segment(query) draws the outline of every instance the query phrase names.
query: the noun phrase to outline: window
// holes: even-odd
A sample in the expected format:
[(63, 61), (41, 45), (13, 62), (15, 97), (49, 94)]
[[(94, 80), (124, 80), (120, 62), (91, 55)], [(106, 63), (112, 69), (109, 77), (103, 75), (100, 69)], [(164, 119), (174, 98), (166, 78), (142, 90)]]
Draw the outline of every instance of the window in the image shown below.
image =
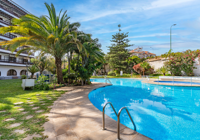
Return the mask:
[(21, 70), (20, 75), (26, 75), (26, 72), (28, 71), (24, 70)]
[(1, 70), (0, 72), (0, 77), (1, 75)]
[(9, 58), (10, 62), (16, 62), (16, 58), (15, 57), (11, 57)]
[(23, 59), (23, 61), (25, 64), (28, 63), (28, 59)]
[(12, 69), (11, 69), (7, 72), (7, 76), (17, 76), (17, 74), (16, 70)]

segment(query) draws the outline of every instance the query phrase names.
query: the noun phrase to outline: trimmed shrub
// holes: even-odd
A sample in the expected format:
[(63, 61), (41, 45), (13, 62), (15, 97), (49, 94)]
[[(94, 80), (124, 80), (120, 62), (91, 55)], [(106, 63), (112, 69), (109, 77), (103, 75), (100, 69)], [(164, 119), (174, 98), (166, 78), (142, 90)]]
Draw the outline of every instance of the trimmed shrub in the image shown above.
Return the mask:
[(108, 71), (108, 76), (116, 76), (116, 73), (112, 71), (110, 71), (109, 73)]
[(21, 75), (21, 79), (26, 79), (28, 77), (25, 75)]

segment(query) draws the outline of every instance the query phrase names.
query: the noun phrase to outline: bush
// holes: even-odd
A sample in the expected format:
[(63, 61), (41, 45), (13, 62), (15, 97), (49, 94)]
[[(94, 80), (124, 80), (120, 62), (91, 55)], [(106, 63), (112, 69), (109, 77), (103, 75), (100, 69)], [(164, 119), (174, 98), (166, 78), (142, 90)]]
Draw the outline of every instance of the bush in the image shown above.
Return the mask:
[(108, 76), (116, 76), (116, 73), (112, 71), (110, 71), (109, 73), (108, 71)]
[(36, 89), (45, 90), (49, 90), (49, 85), (44, 81), (48, 79), (48, 77), (43, 75), (41, 75), (38, 79), (38, 81), (36, 82), (38, 82), (35, 86)]
[(124, 74), (122, 75), (116, 75), (116, 77), (131, 77), (131, 74)]
[(25, 75), (21, 75), (21, 79), (26, 79), (28, 77)]
[(75, 80), (77, 77), (77, 75), (73, 73), (69, 73), (71, 74), (66, 74), (64, 77), (64, 82), (67, 83), (68, 81), (68, 79), (73, 80)]

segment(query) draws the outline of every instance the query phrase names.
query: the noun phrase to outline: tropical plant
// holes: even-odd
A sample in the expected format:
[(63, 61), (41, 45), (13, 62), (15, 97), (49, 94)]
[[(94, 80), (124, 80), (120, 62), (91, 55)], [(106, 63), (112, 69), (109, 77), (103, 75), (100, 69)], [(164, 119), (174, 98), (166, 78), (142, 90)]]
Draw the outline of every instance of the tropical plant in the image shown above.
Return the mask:
[(143, 70), (141, 66), (140, 67), (140, 63), (138, 64), (133, 66), (134, 71), (141, 75), (142, 75)]
[(195, 66), (194, 68), (195, 59), (200, 57), (200, 50), (190, 51), (192, 50), (188, 50), (184, 52), (181, 52), (171, 53), (171, 56), (170, 56), (168, 61), (165, 62), (165, 65), (168, 70), (169, 71), (170, 71), (172, 75), (178, 76), (183, 75), (183, 71), (187, 76), (192, 76), (194, 75), (193, 70), (197, 68)]
[(31, 78), (33, 78), (34, 74), (35, 73), (39, 71), (39, 69), (35, 66), (37, 65), (32, 65), (28, 67), (28, 70), (31, 74)]
[(56, 74), (56, 70), (55, 59), (52, 57), (48, 57), (48, 64), (49, 64), (46, 69), (52, 73), (52, 74)]
[(158, 72), (159, 73), (163, 74), (165, 76), (168, 71), (166, 67), (164, 66), (157, 70)]
[(144, 75), (146, 70), (150, 69), (151, 67), (148, 62), (144, 62), (140, 64), (141, 68), (142, 68), (143, 74)]
[(49, 5), (45, 3), (49, 15), (48, 16), (44, 16), (38, 17), (31, 14), (28, 14), (18, 19), (13, 19), (12, 22), (13, 26), (3, 27), (1, 27), (0, 32), (2, 34), (4, 34), (8, 32), (20, 34), (22, 35), (22, 37), (18, 37), (13, 39), (9, 41), (4, 41), (0, 43), (0, 45), (10, 49), (11, 51), (15, 51), (18, 47), (23, 46), (29, 46), (22, 49), (17, 52), (17, 55), (24, 51), (28, 51), (30, 54), (32, 49), (32, 51), (39, 51), (42, 53), (50, 54), (51, 55), (55, 58), (55, 62), (58, 81), (58, 83), (64, 83), (63, 79), (62, 70), (61, 68), (62, 62), (61, 58), (65, 55), (70, 47), (70, 44), (76, 44), (77, 48), (80, 49), (82, 48), (82, 44), (77, 40), (77, 35), (76, 31), (73, 31), (73, 28), (70, 28), (69, 18), (71, 18), (66, 15), (67, 11), (64, 11), (62, 15), (60, 10), (59, 15), (56, 15), (56, 11), (53, 4)]
[(36, 58), (31, 59), (31, 62), (37, 67), (40, 72), (40, 76), (41, 75), (43, 71), (49, 67), (50, 63), (47, 57), (46, 56), (38, 55), (40, 56), (36, 56)]

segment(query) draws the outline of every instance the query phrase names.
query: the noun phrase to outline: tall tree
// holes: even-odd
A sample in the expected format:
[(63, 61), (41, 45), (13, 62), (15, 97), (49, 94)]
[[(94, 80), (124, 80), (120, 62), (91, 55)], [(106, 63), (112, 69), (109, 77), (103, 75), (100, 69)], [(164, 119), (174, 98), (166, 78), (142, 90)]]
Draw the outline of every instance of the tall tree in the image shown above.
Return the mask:
[(17, 55), (24, 51), (40, 51), (50, 55), (54, 56), (55, 60), (58, 83), (64, 83), (63, 79), (62, 70), (61, 65), (62, 67), (62, 62), (61, 58), (66, 54), (68, 49), (70, 46), (70, 44), (76, 44), (76, 46), (80, 49), (82, 48), (82, 44), (77, 40), (77, 32), (72, 30), (77, 27), (75, 26), (72, 27), (74, 28), (70, 28), (69, 18), (71, 18), (66, 15), (67, 11), (62, 12), (62, 9), (59, 14), (57, 16), (56, 11), (53, 4), (49, 5), (46, 2), (45, 5), (48, 11), (48, 16), (44, 16), (38, 17), (31, 14), (28, 14), (18, 19), (13, 19), (12, 22), (13, 26), (3, 27), (0, 30), (0, 34), (4, 34), (8, 32), (16, 33), (22, 35), (22, 37), (18, 37), (8, 41), (1, 42), (0, 45), (5, 46), (11, 50), (11, 51), (15, 51), (18, 47), (26, 45), (27, 46), (29, 46), (17, 52)]
[(114, 35), (112, 35), (112, 40), (110, 41), (114, 43), (110, 45), (112, 46), (108, 46), (109, 50), (107, 58), (108, 58), (108, 62), (112, 69), (116, 71), (117, 71), (118, 74), (121, 70), (126, 72), (128, 64), (127, 61), (128, 57), (130, 57), (130, 54), (128, 49), (127, 48), (134, 45), (129, 44), (129, 40), (127, 39), (128, 35), (128, 31), (127, 33), (122, 33), (120, 27), (121, 27), (120, 23), (118, 26), (119, 28), (119, 32)]

